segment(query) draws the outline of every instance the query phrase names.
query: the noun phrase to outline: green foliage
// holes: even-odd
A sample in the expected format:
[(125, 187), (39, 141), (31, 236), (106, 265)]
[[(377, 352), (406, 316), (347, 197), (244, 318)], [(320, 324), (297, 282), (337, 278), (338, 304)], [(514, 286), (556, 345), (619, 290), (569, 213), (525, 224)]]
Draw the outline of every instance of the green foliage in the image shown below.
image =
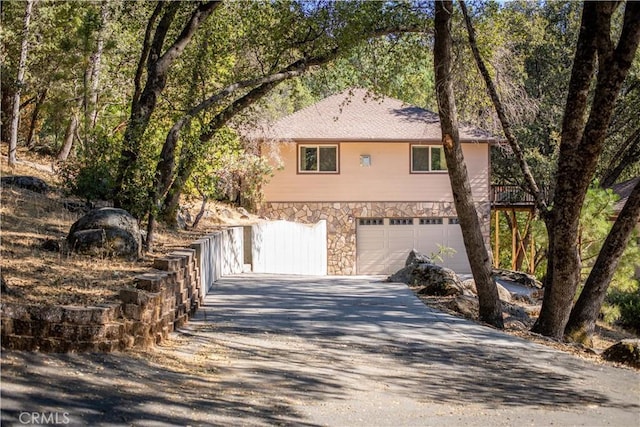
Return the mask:
[[(546, 251), (548, 239), (544, 222), (538, 219), (534, 219), (529, 226), (529, 230), (534, 241), (534, 274), (539, 280), (543, 277), (546, 271)], [(503, 211), (499, 218), (499, 239), (500, 243), (499, 256), (500, 256), (498, 268), (508, 269), (512, 269), (512, 232), (507, 217)], [(519, 226), (520, 234), (524, 233), (524, 228), (529, 216), (528, 212), (515, 211), (515, 216)], [(529, 271), (532, 260), (530, 258), (530, 247), (526, 246), (526, 255), (521, 268), (522, 271)], [(492, 223), (491, 237), (492, 245), (495, 241), (495, 227)], [(513, 215), (509, 211), (508, 215)]]
[(624, 327), (640, 332), (640, 283), (636, 279), (635, 285), (623, 290), (615, 288), (609, 291), (603, 308), (604, 320), (610, 323), (616, 323)]
[(447, 257), (452, 257), (458, 252), (454, 249), (440, 244), (438, 244), (438, 250), (437, 252), (433, 252), (429, 254), (429, 258), (438, 262), (443, 263), (446, 256)]
[(262, 199), (262, 184), (272, 171), (267, 160), (246, 150), (242, 145), (234, 132), (228, 128), (223, 128), (214, 136), (214, 144), (202, 147), (205, 148), (197, 158), (197, 164), (186, 187), (186, 197), (193, 197), (198, 196), (216, 200), (237, 203), (248, 209), (253, 210)]
[[(610, 324), (616, 323), (622, 326), (640, 331), (640, 289), (638, 280), (633, 278), (640, 259), (640, 246), (636, 235), (632, 237), (622, 256), (609, 286), (605, 302), (601, 312), (603, 319)], [(585, 281), (605, 239), (613, 224), (613, 207), (618, 198), (610, 189), (604, 190), (598, 187), (596, 182), (588, 191), (581, 215), (580, 242), (580, 252), (583, 263), (582, 274)]]
[(82, 198), (89, 202), (111, 199), (112, 195), (115, 168), (117, 160), (114, 154), (113, 147), (118, 145), (118, 141), (104, 135), (96, 139), (96, 145), (89, 151), (81, 151), (77, 157), (61, 163), (58, 172), (62, 182), (65, 192)]

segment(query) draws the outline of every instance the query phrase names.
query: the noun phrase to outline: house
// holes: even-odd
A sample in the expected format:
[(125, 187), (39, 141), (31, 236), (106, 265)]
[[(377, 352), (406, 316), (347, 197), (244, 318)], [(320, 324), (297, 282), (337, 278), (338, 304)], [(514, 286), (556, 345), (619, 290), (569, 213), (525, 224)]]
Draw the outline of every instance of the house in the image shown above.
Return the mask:
[[(442, 145), (438, 114), (406, 104), (398, 100), (373, 96), (364, 89), (352, 89), (329, 97), (279, 120), (263, 133), (264, 140), (275, 140), (283, 165), (263, 188), (264, 200), (258, 212), (268, 218), (310, 223), (327, 220), (327, 256), (328, 274), (344, 275), (363, 274), (390, 274), (403, 267), (408, 253), (414, 248), (426, 254), (438, 254), (441, 247), (454, 249), (455, 254), (443, 255), (442, 264), (462, 273), (470, 271), (457, 218)], [(460, 127), (460, 134), (474, 198), (488, 245), (490, 232), (489, 173), (489, 144), (496, 141), (492, 135), (474, 127)]]

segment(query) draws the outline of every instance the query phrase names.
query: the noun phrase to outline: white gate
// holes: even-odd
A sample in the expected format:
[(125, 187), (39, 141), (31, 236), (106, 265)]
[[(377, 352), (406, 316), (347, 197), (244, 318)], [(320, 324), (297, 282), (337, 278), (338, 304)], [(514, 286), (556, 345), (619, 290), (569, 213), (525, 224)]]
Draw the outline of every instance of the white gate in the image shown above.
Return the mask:
[(315, 275), (327, 275), (327, 242), (326, 221), (322, 220), (315, 224), (310, 225), (285, 221), (267, 221), (251, 226), (251, 257), (252, 271), (259, 273), (288, 274)]

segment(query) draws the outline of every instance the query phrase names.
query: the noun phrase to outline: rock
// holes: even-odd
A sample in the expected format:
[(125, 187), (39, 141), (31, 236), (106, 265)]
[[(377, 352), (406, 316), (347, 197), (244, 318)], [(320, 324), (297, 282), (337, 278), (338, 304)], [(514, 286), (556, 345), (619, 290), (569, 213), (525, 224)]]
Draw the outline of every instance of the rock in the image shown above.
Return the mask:
[(468, 279), (461, 282), (464, 290), (464, 295), (475, 296), (477, 296), (477, 291), (474, 279)]
[(412, 249), (409, 255), (406, 260), (405, 265), (406, 266), (421, 264), (422, 263), (433, 264), (433, 262), (430, 257), (426, 255), (421, 253), (414, 249)]
[(91, 211), (73, 224), (67, 237), (67, 241), (71, 250), (99, 255), (133, 258), (140, 258), (142, 254), (142, 236), (135, 218), (125, 210), (114, 208), (99, 208)]
[(499, 299), (502, 301), (507, 302), (511, 302), (511, 293), (503, 286), (499, 284), (496, 284), (498, 292)]
[[(463, 295), (473, 296), (477, 296), (477, 290), (476, 285), (474, 279), (467, 279), (461, 283), (463, 290)], [(501, 285), (497, 284), (499, 299), (503, 301), (509, 302), (512, 300), (511, 293), (505, 288)]]
[(536, 303), (533, 298), (529, 295), (528, 294), (514, 293), (516, 294), (512, 294), (512, 300), (522, 302), (526, 304), (532, 305)]
[(606, 360), (625, 364), (636, 368), (640, 368), (640, 339), (625, 339), (609, 347), (602, 353), (602, 357)]
[(59, 252), (61, 248), (60, 243), (60, 241), (55, 239), (47, 239), (39, 246), (44, 250), (54, 252)]
[(78, 252), (85, 253), (91, 253), (95, 255), (101, 255), (105, 252), (106, 236), (105, 230), (101, 228), (97, 228), (95, 229), (79, 230), (73, 233), (73, 242), (68, 242), (73, 245), (72, 249)]
[(514, 319), (506, 319), (504, 322), (504, 329), (511, 330), (518, 330), (523, 331), (528, 329), (528, 328), (522, 321)]
[(31, 176), (5, 176), (0, 179), (0, 183), (3, 185), (10, 185), (29, 190), (35, 192), (45, 194), (49, 192), (50, 188), (48, 184), (43, 180), (39, 178)]
[(458, 313), (469, 319), (477, 319), (478, 315), (478, 302), (475, 297), (467, 296), (462, 295), (451, 300), (447, 305), (449, 309)]
[(433, 264), (424, 264), (411, 265), (403, 268), (389, 278), (389, 281), (402, 282), (414, 286), (423, 287), (417, 293), (425, 295), (452, 296), (462, 295), (464, 290), (462, 285), (459, 279), (453, 270)]
[(542, 283), (538, 281), (534, 276), (521, 272), (508, 270), (498, 269), (493, 268), (492, 274), (495, 278), (516, 282), (528, 287), (540, 289), (542, 288)]

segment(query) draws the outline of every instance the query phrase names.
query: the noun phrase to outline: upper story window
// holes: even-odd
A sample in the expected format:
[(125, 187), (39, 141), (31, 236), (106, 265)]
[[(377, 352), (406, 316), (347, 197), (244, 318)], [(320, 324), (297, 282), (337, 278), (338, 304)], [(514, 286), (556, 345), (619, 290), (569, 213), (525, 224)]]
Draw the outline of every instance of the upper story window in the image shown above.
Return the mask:
[(299, 169), (297, 170), (301, 173), (338, 173), (338, 145), (327, 145), (324, 144), (320, 145), (298, 145)]
[(443, 147), (439, 146), (423, 145), (411, 145), (411, 173), (418, 173), (442, 171), (447, 170)]

